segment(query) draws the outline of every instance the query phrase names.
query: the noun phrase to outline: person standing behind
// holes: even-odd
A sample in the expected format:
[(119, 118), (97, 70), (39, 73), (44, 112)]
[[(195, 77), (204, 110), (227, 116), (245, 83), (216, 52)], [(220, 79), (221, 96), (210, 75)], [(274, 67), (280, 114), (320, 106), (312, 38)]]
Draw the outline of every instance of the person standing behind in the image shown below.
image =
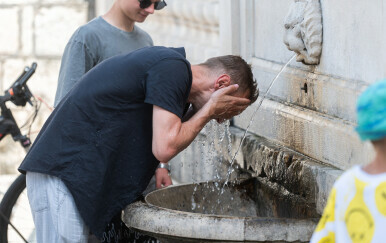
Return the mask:
[(372, 162), (364, 166), (356, 166), (346, 172), (335, 182), (322, 217), (311, 239), (311, 243), (344, 243), (348, 242), (357, 243), (381, 243), (385, 242), (386, 236), (386, 133), (386, 79), (372, 85), (359, 97), (357, 107), (358, 121), (358, 125), (356, 129), (362, 141), (371, 141), (376, 153), (376, 155)]
[(105, 14), (96, 18), (77, 29), (70, 39), (66, 46), (62, 59), (54, 105), (55, 107), (82, 76), (99, 63), (106, 59), (119, 54), (130, 52), (143, 47), (153, 46), (153, 41), (149, 34), (134, 24), (137, 22), (141, 23), (145, 21), (149, 14), (153, 14), (155, 10), (159, 10), (166, 6), (165, 1), (139, 0), (116, 0), (110, 10)]

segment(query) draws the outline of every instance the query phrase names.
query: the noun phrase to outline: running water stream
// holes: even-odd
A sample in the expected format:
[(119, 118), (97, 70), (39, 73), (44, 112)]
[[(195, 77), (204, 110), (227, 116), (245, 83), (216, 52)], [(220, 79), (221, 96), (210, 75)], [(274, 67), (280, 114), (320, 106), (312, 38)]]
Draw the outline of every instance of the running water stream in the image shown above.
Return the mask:
[(233, 171), (234, 162), (237, 155), (245, 139), (247, 133), (253, 121), (256, 114), (260, 107), (261, 107), (262, 103), (270, 91), (277, 79), (296, 56), (296, 54), (289, 59), (289, 60), (280, 70), (279, 72), (271, 82), (268, 88), (261, 99), (260, 100), (253, 113), (252, 114), (250, 121), (245, 131), (238, 147), (236, 151), (231, 160), (229, 168), (225, 182), (221, 191), (221, 195), (224, 191), (224, 187), (229, 183), (230, 176)]
[[(253, 112), (248, 125), (246, 129), (235, 153), (232, 156), (232, 144), (231, 139), (230, 124), (229, 120), (223, 124), (219, 124), (213, 120), (205, 126), (206, 136), (207, 139), (201, 141), (201, 158), (204, 158), (203, 163), (207, 165), (205, 167), (215, 168), (214, 174), (212, 175), (214, 180), (214, 186), (210, 188), (212, 192), (222, 195), (226, 186), (228, 185), (232, 175), (235, 170), (235, 159), (242, 145), (257, 112), (276, 81), (286, 68), (297, 55), (293, 55), (288, 61), (280, 70), (273, 80), (269, 84), (268, 88), (264, 94), (259, 100), (258, 104)], [(200, 208), (200, 203), (196, 201), (197, 188), (199, 184), (195, 179), (192, 184), (195, 184), (191, 200), (191, 210), (196, 210)], [(209, 211), (227, 210), (227, 205), (223, 204), (218, 200), (216, 204), (215, 202), (209, 208), (203, 209), (199, 209)], [(226, 157), (231, 161), (227, 163), (227, 169), (223, 167), (226, 171), (221, 172), (221, 166), (216, 165), (219, 163), (225, 163), (226, 159), (220, 158), (215, 151), (216, 151), (220, 154), (227, 153)], [(200, 161), (196, 161), (192, 171), (194, 174)], [(220, 183), (220, 181), (225, 175), (225, 183)], [(199, 200), (206, 200), (205, 196)], [(225, 142), (226, 147), (221, 146)], [(209, 183), (208, 179), (205, 183)], [(222, 205), (220, 210), (219, 205)], [(209, 205), (206, 205), (207, 208)]]

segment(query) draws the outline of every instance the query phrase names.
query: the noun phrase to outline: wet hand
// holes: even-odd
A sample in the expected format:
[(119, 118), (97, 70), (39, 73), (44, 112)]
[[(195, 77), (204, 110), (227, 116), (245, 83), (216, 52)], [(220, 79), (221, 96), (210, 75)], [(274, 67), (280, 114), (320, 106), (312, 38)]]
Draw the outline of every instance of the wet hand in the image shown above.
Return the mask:
[(208, 103), (210, 105), (210, 109), (211, 117), (219, 122), (229, 119), (239, 114), (247, 108), (251, 101), (248, 99), (235, 96), (235, 94), (238, 88), (238, 85), (230, 85), (230, 86), (218, 90), (213, 93)]
[(156, 181), (156, 188), (158, 189), (172, 185), (172, 181), (170, 176), (168, 170), (164, 168), (158, 168), (156, 171), (155, 175)]

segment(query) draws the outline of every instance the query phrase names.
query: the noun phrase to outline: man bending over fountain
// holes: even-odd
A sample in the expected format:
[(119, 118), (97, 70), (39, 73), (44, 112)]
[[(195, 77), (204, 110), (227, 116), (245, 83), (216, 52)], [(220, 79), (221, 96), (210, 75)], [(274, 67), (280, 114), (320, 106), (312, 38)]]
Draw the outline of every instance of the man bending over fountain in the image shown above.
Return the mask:
[(190, 144), (200, 131), (210, 119), (225, 120), (239, 114), (250, 104), (256, 100), (258, 93), (250, 66), (239, 56), (225, 56), (212, 58), (201, 64), (191, 66), (185, 57), (184, 48), (148, 47), (126, 54), (113, 57), (99, 64), (85, 75), (62, 100), (48, 119), (19, 169), (22, 173), (26, 173), (28, 195), (36, 229), (37, 242), (87, 242), (90, 232), (101, 238), (104, 229), (111, 218), (126, 206), (139, 198), (155, 171), (159, 161), (168, 161)]
[(376, 153), (374, 160), (366, 166), (356, 166), (344, 173), (335, 183), (330, 195), (322, 217), (311, 239), (311, 243), (337, 242), (370, 243), (378, 243), (385, 242), (386, 236), (386, 130), (386, 79), (372, 85), (359, 97), (357, 107), (358, 122), (357, 131), (362, 141), (368, 140), (371, 141)]

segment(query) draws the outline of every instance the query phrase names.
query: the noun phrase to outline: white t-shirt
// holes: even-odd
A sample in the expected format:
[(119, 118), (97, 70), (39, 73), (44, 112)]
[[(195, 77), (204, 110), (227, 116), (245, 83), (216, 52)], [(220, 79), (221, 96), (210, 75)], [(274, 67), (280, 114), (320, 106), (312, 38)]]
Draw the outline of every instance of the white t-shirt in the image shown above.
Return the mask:
[(374, 175), (368, 174), (362, 170), (360, 166), (356, 166), (343, 174), (335, 183), (328, 200), (321, 219), (309, 243), (386, 243), (386, 173)]

